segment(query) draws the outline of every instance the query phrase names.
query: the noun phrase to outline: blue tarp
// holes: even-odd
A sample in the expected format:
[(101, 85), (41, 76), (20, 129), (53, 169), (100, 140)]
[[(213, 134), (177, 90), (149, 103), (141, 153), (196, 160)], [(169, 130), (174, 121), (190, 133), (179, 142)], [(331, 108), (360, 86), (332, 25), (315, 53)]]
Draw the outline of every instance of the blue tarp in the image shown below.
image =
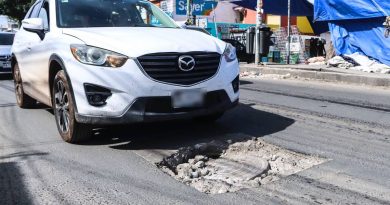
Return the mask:
[(384, 28), (383, 26), (384, 18), (374, 18), (370, 19), (366, 19), (334, 22), (329, 24), (329, 27), (332, 34), (332, 41), (334, 45), (337, 55), (346, 54), (352, 54), (357, 52), (377, 60), (382, 63), (390, 66), (390, 38), (384, 38)]
[(357, 52), (372, 58), (380, 62), (390, 66), (390, 38), (384, 38), (384, 31), (385, 29), (383, 25), (386, 16), (390, 15), (390, 0), (356, 0), (352, 1), (338, 0), (315, 0), (315, 19), (318, 21), (329, 21), (329, 28), (332, 34), (332, 40), (337, 54), (352, 54)]
[(363, 19), (381, 17), (390, 15), (390, 0), (329, 0), (315, 0), (315, 8), (314, 13), (316, 21), (327, 21), (340, 20)]

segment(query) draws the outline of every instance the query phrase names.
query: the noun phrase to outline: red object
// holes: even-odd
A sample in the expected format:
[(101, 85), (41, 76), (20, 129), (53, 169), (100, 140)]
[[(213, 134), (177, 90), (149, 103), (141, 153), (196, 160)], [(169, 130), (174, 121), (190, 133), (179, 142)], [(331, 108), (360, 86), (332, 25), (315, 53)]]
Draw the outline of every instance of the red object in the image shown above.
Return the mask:
[[(288, 25), (288, 17), (286, 16), (282, 16), (281, 19), (281, 27), (287, 27)], [(297, 17), (291, 17), (291, 25), (297, 25)]]
[[(256, 24), (256, 18), (257, 12), (253, 10), (246, 9), (246, 10), (243, 22), (245, 24)], [(267, 15), (265, 14), (263, 14), (262, 17), (263, 22), (266, 22), (267, 18)]]

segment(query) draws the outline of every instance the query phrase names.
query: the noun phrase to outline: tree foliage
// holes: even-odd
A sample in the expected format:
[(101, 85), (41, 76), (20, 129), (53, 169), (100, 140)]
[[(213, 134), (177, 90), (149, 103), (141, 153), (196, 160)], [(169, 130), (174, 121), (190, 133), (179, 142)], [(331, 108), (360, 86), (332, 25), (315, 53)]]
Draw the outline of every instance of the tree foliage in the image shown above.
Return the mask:
[(0, 0), (0, 15), (6, 15), (14, 19), (16, 19), (20, 21), (24, 18), (28, 10), (34, 2), (33, 0)]

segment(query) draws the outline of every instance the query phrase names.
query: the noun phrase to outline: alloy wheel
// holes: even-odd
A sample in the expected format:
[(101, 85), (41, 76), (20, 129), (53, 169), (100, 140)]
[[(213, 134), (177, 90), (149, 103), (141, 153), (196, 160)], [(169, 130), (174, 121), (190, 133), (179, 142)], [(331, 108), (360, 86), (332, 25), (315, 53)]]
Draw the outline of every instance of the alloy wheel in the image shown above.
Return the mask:
[(69, 112), (69, 101), (68, 94), (66, 91), (63, 81), (59, 80), (58, 82), (57, 80), (55, 87), (54, 86), (55, 100), (55, 111), (56, 119), (61, 131), (66, 134), (69, 130), (70, 117)]

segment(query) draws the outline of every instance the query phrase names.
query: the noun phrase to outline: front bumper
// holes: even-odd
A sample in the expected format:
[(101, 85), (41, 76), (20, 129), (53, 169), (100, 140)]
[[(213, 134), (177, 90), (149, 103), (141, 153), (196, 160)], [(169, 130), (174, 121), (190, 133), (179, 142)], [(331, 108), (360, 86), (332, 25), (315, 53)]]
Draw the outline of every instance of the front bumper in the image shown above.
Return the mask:
[(117, 117), (105, 117), (87, 116), (79, 114), (76, 114), (76, 120), (81, 123), (100, 125), (127, 124), (141, 122), (150, 122), (183, 119), (190, 119), (195, 117), (208, 115), (223, 112), (234, 107), (238, 104), (238, 99), (232, 103), (229, 97), (224, 90), (219, 90), (207, 93), (204, 106), (199, 108), (174, 109), (172, 106), (171, 97), (144, 97), (136, 99), (124, 115)]

